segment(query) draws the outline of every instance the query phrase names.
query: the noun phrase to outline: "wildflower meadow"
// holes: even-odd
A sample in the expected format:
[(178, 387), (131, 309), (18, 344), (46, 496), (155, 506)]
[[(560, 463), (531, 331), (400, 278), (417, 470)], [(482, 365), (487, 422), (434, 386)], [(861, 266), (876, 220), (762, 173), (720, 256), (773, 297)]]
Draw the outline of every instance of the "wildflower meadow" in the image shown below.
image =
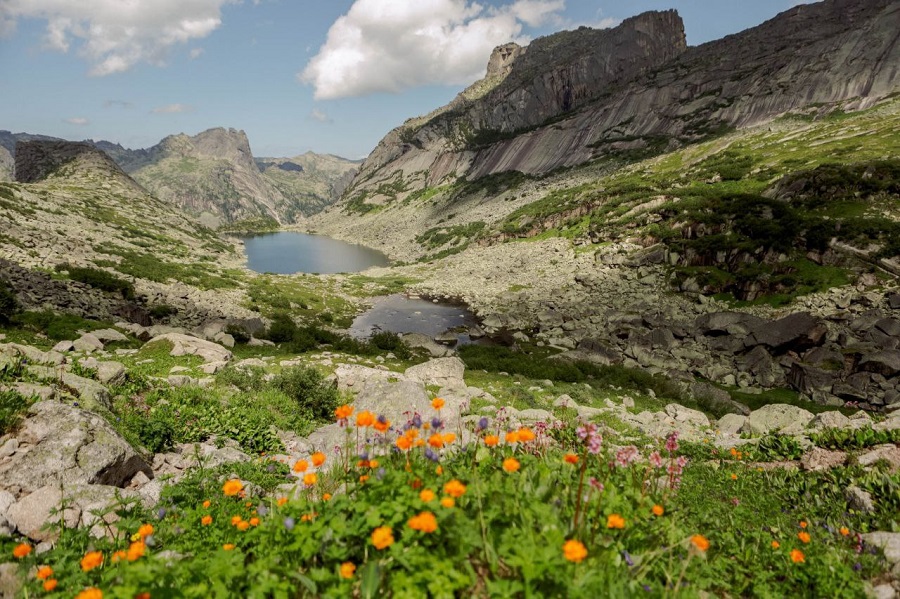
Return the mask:
[[(879, 572), (881, 557), (861, 549), (857, 531), (877, 523), (828, 500), (839, 481), (796, 479), (791, 472), (754, 466), (739, 450), (720, 451), (703, 444), (682, 443), (674, 433), (663, 439), (623, 445), (601, 425), (576, 421), (507, 430), (487, 418), (467, 421), (465, 428), (446, 431), (442, 417), (443, 401), (436, 397), (431, 414), (410, 414), (405, 423), (343, 405), (334, 414), (346, 431), (345, 443), (287, 465), (262, 455), (253, 462), (203, 470), (167, 489), (159, 507), (151, 511), (126, 500), (112, 513), (99, 514), (95, 530), (61, 529), (55, 548), (39, 555), (27, 542), (2, 547), (28, 574), (27, 597), (66, 596), (80, 599), (170, 597), (655, 597), (700, 595), (782, 597), (862, 596), (864, 576)], [(287, 481), (297, 482), (292, 493), (279, 494)], [(807, 493), (802, 485), (821, 485), (819, 494)]]

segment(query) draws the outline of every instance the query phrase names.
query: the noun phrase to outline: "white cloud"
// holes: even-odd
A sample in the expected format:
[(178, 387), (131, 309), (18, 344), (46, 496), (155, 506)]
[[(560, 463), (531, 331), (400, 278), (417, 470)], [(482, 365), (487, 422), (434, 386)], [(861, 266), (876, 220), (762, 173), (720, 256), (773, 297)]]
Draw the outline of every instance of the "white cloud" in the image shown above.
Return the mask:
[(133, 103), (128, 101), (118, 100), (107, 100), (103, 103), (105, 108), (111, 108), (116, 107), (124, 109), (129, 109), (134, 107)]
[(178, 103), (168, 105), (155, 108), (151, 110), (151, 114), (165, 114), (184, 113), (191, 112), (195, 109), (189, 105)]
[(0, 34), (13, 32), (18, 18), (47, 20), (47, 27), (44, 42), (47, 48), (63, 52), (75, 47), (78, 54), (91, 64), (90, 74), (100, 76), (126, 71), (142, 61), (162, 66), (170, 47), (207, 36), (221, 25), (221, 10), (224, 5), (242, 1), (234, 0), (0, 0)]
[(522, 36), (523, 25), (534, 27), (560, 20), (560, 12), (565, 8), (565, 0), (517, 0), (499, 7), (487, 7), (470, 0), (418, 0), (414, 2), (391, 2), (384, 0), (356, 0), (346, 15), (340, 17), (330, 28), (326, 42), (298, 76), (301, 81), (314, 86), (316, 99), (329, 99), (380, 92), (396, 92), (416, 86), (431, 84), (467, 84), (482, 76), (492, 49), (511, 40), (523, 43), (528, 40)]
[(317, 108), (313, 108), (309, 115), (309, 118), (318, 122), (323, 123), (332, 123), (333, 119), (324, 111)]
[(192, 60), (194, 60), (198, 58), (204, 53), (204, 49), (202, 48), (194, 48), (190, 50), (189, 55)]
[(73, 118), (64, 119), (67, 123), (80, 126), (87, 125), (90, 123), (89, 119), (82, 117), (71, 117)]

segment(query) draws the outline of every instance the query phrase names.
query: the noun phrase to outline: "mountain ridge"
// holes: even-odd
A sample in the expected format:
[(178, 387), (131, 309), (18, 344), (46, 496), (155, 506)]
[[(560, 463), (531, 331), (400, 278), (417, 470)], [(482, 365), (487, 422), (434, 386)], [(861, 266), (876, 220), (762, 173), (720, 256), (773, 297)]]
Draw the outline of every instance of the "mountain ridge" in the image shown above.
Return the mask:
[[(649, 155), (731, 130), (763, 123), (782, 114), (811, 105), (833, 105), (858, 98), (858, 104), (844, 109), (864, 108), (895, 92), (900, 74), (892, 65), (900, 63), (900, 4), (888, 1), (831, 0), (795, 7), (756, 27), (685, 50), (653, 70), (638, 75), (577, 108), (557, 112), (543, 124), (516, 129), (512, 120), (505, 126), (471, 129), (472, 115), (462, 116), (438, 108), (426, 122), (414, 119), (389, 133), (364, 163), (344, 200), (376, 206), (421, 190), (462, 179), (472, 180), (508, 171), (537, 175), (626, 152)], [(487, 124), (495, 106), (485, 104), (490, 93), (469, 106)], [(393, 199), (378, 189), (391, 184), (404, 190)], [(529, 55), (527, 50), (513, 60), (512, 73), (516, 63)], [(544, 93), (534, 87), (520, 93)], [(559, 104), (559, 95), (544, 97)]]
[[(109, 141), (83, 140), (88, 144), (106, 153), (138, 183), (152, 193), (194, 215), (202, 217), (205, 224), (215, 227), (227, 223), (260, 217), (286, 224), (298, 221), (329, 205), (338, 198), (349, 181), (348, 175), (359, 163), (339, 157), (308, 152), (298, 157), (269, 159), (273, 161), (297, 161), (310, 165), (320, 163), (316, 168), (286, 173), (272, 173), (260, 168), (252, 153), (249, 141), (242, 130), (221, 127), (206, 130), (193, 136), (182, 133), (169, 135), (150, 148), (130, 149)], [(50, 136), (0, 131), (0, 179), (13, 179), (15, 144), (21, 140), (64, 141)]]

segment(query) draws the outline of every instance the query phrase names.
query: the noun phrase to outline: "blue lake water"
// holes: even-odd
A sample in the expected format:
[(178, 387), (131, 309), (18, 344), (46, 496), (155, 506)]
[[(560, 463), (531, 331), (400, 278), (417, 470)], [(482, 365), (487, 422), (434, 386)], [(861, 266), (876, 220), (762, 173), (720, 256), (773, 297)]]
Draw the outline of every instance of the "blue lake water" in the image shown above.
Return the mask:
[(388, 266), (390, 262), (387, 256), (380, 252), (364, 246), (351, 244), (327, 237), (294, 232), (278, 232), (271, 234), (266, 234), (243, 238), (248, 268), (257, 272), (281, 274), (310, 273), (331, 274), (345, 272), (358, 272), (374, 266)]

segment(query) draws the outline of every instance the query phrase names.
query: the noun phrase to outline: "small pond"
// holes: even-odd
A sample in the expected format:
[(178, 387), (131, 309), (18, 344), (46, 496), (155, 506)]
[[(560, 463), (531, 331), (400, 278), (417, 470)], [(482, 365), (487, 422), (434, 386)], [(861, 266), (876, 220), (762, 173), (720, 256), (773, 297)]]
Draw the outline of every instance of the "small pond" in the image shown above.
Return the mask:
[(279, 232), (242, 238), (247, 256), (247, 267), (253, 271), (279, 274), (310, 273), (331, 274), (345, 272), (358, 272), (374, 266), (387, 266), (391, 263), (385, 254), (364, 246), (351, 244), (324, 236), (292, 232)]
[(455, 335), (458, 344), (470, 343), (469, 328), (478, 326), (478, 320), (467, 308), (418, 298), (411, 298), (401, 294), (395, 294), (378, 299), (371, 308), (354, 320), (349, 330), (352, 337), (365, 338), (377, 331), (387, 331), (397, 333), (419, 333), (432, 338), (451, 329), (458, 331)]

